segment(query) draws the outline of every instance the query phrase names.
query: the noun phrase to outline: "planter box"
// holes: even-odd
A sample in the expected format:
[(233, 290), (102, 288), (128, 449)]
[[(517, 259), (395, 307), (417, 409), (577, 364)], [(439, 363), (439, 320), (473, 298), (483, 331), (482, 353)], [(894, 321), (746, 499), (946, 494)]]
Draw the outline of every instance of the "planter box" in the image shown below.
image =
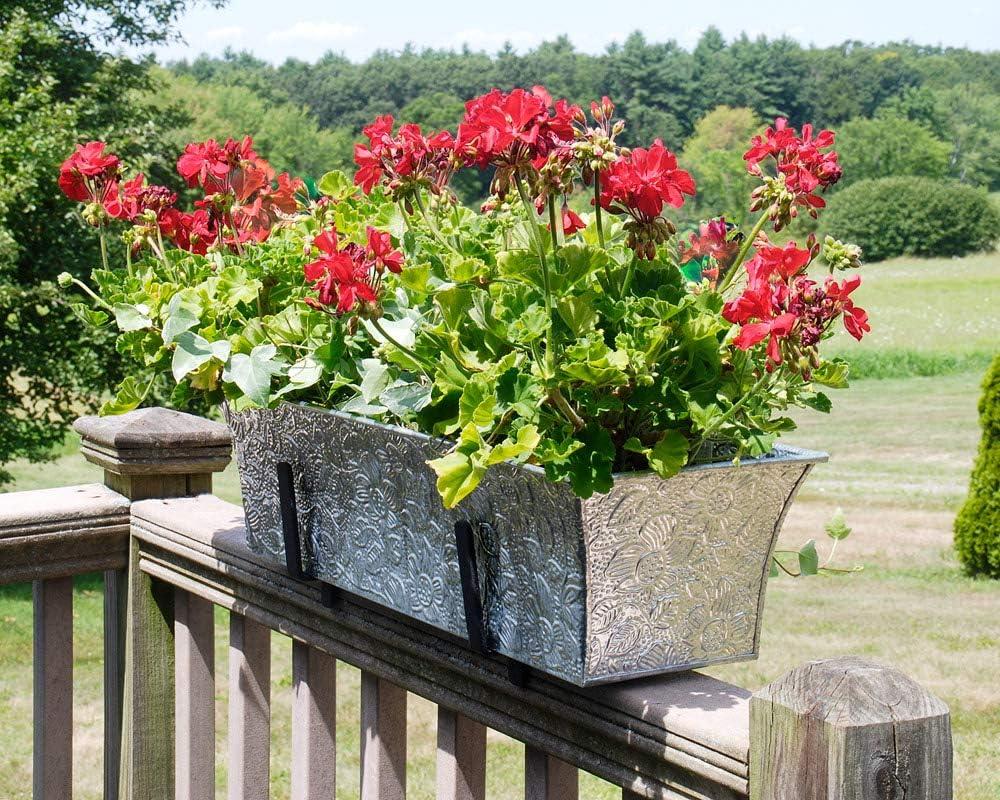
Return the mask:
[(770, 557), (782, 520), (802, 480), (826, 454), (782, 446), (765, 458), (691, 466), (667, 481), (651, 473), (619, 474), (611, 492), (581, 501), (567, 485), (549, 482), (538, 467), (505, 465), (490, 470), (480, 487), (454, 510), (444, 510), (435, 487), (435, 475), (425, 462), (447, 450), (447, 443), (417, 433), (334, 412), (285, 403), (276, 409), (230, 413), (251, 550), (285, 560), (276, 464), (291, 463), (306, 570), (321, 580), (465, 639), (467, 630), (455, 535), (457, 520), (474, 523), (485, 643), (492, 651), (580, 686), (756, 657)]

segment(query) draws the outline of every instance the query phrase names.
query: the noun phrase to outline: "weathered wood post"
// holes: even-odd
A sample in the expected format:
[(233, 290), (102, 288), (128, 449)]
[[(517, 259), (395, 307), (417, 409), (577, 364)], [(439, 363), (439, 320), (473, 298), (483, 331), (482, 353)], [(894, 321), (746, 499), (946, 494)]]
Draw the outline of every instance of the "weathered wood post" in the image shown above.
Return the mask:
[(856, 656), (805, 663), (757, 692), (750, 703), (750, 800), (952, 800), (952, 745), (948, 706), (899, 671)]
[[(105, 572), (105, 800), (160, 799), (174, 797), (174, 750), (173, 591), (139, 573), (137, 548), (131, 547), (128, 579), (119, 571)], [(130, 500), (187, 496), (211, 492), (213, 473), (224, 470), (231, 458), (231, 437), (227, 426), (188, 414), (160, 408), (148, 408), (113, 417), (81, 417), (73, 427), (82, 436), (81, 451), (86, 459), (104, 468), (104, 483)]]

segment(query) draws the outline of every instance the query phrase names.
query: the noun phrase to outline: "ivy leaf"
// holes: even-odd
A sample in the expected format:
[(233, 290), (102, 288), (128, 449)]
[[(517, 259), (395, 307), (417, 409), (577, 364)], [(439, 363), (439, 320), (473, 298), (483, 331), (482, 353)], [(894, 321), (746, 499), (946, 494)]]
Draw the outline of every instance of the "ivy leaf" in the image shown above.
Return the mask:
[(178, 293), (173, 296), (168, 304), (167, 313), (162, 332), (162, 339), (165, 344), (171, 343), (182, 333), (190, 329), (199, 323), (201, 310), (198, 306), (185, 301), (182, 294)]
[(270, 399), (271, 378), (284, 372), (284, 365), (276, 360), (277, 350), (273, 344), (262, 344), (253, 348), (249, 355), (242, 353), (233, 354), (223, 372), (223, 380), (235, 384), (251, 402), (258, 406), (266, 407)]
[(799, 568), (801, 576), (812, 576), (818, 574), (819, 562), (818, 554), (816, 549), (815, 540), (810, 539), (806, 544), (802, 546), (798, 552)]
[(842, 509), (838, 507), (829, 521), (825, 524), (824, 529), (828, 536), (837, 541), (845, 539), (851, 534), (852, 530), (847, 524)]
[(393, 414), (399, 417), (405, 417), (422, 410), (431, 402), (431, 387), (416, 383), (400, 382), (395, 383), (383, 391), (379, 396), (379, 402), (383, 405)]
[(361, 373), (360, 396), (366, 403), (370, 403), (378, 397), (388, 386), (391, 381), (390, 367), (378, 359), (368, 358), (361, 361)]
[(662, 478), (668, 478), (676, 475), (687, 462), (688, 458), (689, 444), (685, 436), (676, 430), (667, 430), (647, 454), (647, 458), (652, 469)]
[(142, 330), (151, 327), (152, 321), (149, 307), (144, 304), (137, 304), (115, 303), (114, 308), (114, 314), (117, 326), (123, 332)]
[(230, 346), (228, 340), (222, 340), (211, 342), (198, 334), (191, 331), (185, 331), (177, 337), (171, 368), (174, 379), (179, 382), (187, 375), (200, 367), (214, 357), (224, 363), (229, 358)]
[(339, 170), (336, 170), (325, 173), (320, 179), (317, 184), (318, 191), (326, 196), (336, 200), (342, 200), (354, 194), (355, 188), (352, 182), (344, 172)]
[(140, 384), (134, 376), (128, 376), (117, 386), (115, 395), (113, 399), (104, 403), (101, 407), (99, 412), (101, 416), (119, 415), (133, 410), (139, 407), (147, 395), (152, 382), (145, 385)]
[(829, 387), (839, 389), (848, 387), (849, 364), (843, 360), (837, 359), (830, 361), (824, 361), (819, 368), (812, 371), (812, 381)]
[(772, 556), (769, 571), (769, 577), (772, 578), (778, 577), (780, 575), (780, 571), (776, 561), (775, 557)]
[(297, 361), (288, 368), (287, 375), (289, 382), (274, 395), (281, 396), (290, 392), (304, 389), (314, 385), (320, 380), (324, 371), (323, 363), (312, 354), (308, 354)]

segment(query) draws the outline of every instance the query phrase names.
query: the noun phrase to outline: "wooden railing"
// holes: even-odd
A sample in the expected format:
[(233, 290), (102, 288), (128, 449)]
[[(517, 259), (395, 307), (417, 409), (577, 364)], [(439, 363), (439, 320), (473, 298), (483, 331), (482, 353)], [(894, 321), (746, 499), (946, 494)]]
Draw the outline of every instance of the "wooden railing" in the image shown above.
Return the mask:
[(682, 800), (948, 800), (952, 797), (950, 720), (946, 706), (896, 670), (852, 657), (805, 664), (755, 694), (694, 671), (583, 690), (533, 673), (523, 688), (511, 684), (505, 667), (451, 639), (359, 599), (339, 594), (331, 604), (320, 587), (291, 579), (282, 566), (247, 550), (241, 509), (211, 496), (211, 476), (228, 462), (228, 433), (222, 426), (155, 408), (112, 420), (85, 418), (78, 423), (85, 455), (105, 468), (105, 484), (0, 495), (0, 583), (35, 581), (34, 797), (38, 800), (67, 800), (72, 787), (72, 575), (98, 571), (105, 573), (105, 799), (110, 800), (207, 800), (215, 797), (215, 712), (214, 607), (229, 612), (228, 798), (237, 800), (269, 797), (271, 630), (291, 637), (293, 682), (291, 798), (334, 798), (336, 661), (360, 667), (361, 800), (392, 800), (406, 796), (407, 692), (437, 703), (437, 796), (443, 800), (484, 798), (488, 727), (525, 742), (525, 796), (531, 800), (574, 800), (580, 768), (622, 787), (623, 799)]

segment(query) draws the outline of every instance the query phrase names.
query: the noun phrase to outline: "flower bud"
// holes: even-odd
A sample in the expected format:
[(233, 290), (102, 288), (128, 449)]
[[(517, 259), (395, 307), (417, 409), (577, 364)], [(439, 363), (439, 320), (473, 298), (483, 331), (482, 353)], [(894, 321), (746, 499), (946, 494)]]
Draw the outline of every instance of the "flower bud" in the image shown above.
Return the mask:
[(57, 283), (59, 287), (65, 288), (69, 287), (73, 282), (73, 276), (69, 273), (64, 271), (60, 273), (57, 277)]

